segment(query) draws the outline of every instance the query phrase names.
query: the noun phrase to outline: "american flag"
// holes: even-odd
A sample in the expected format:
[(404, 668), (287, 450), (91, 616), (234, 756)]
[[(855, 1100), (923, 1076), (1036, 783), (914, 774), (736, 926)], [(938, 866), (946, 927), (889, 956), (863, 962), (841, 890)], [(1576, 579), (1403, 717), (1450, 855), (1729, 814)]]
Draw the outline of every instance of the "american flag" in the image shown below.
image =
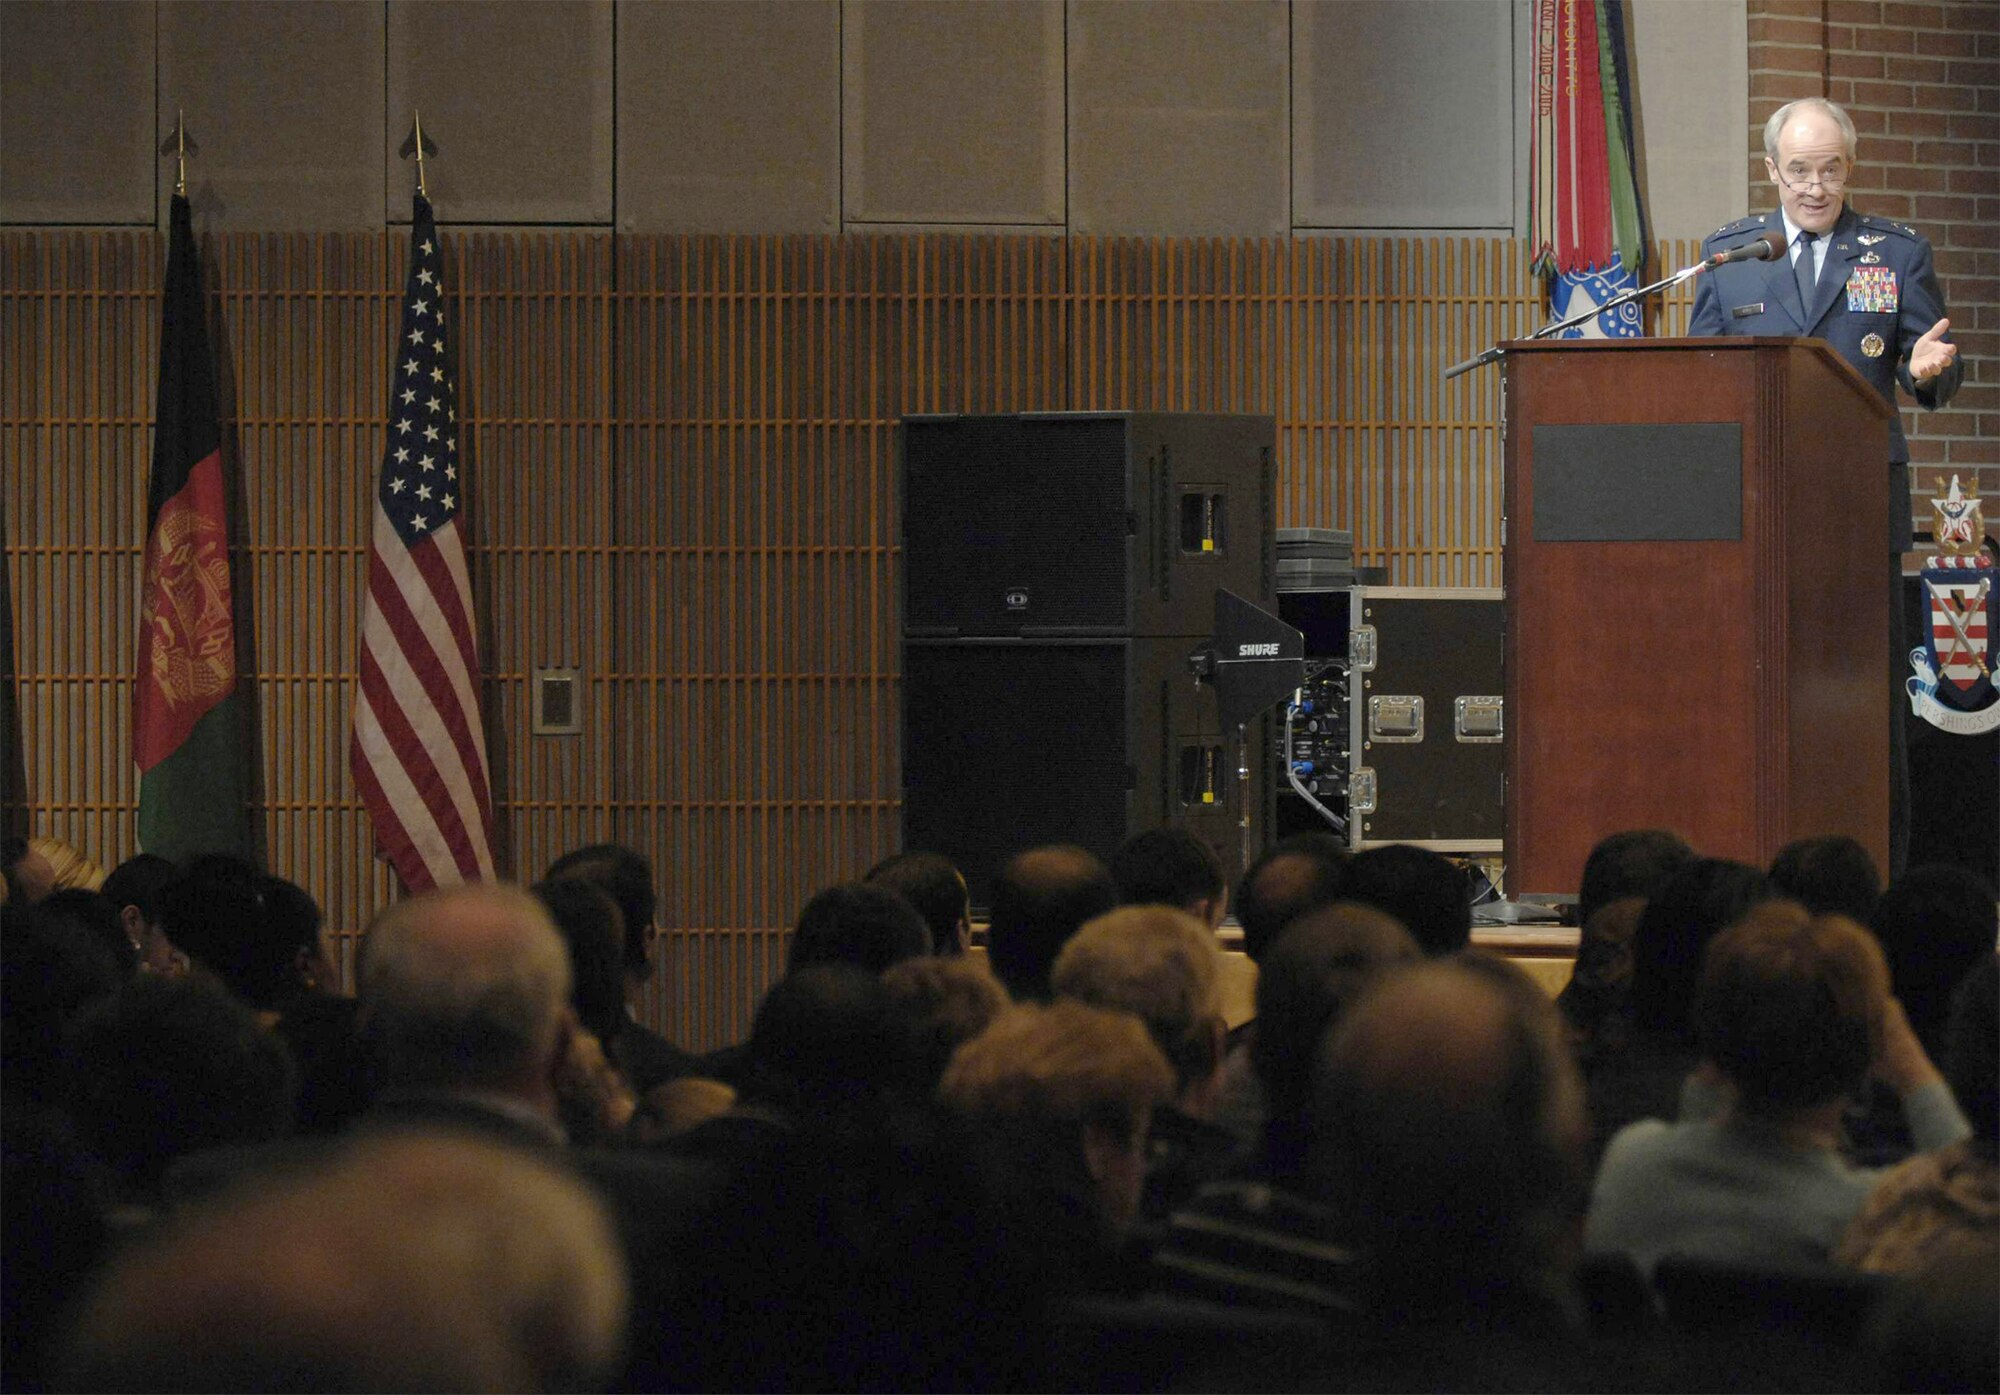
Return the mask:
[(480, 704), (473, 603), (459, 519), (463, 502), (456, 438), (455, 394), (447, 360), (439, 243), (431, 206), (421, 194), (415, 197), (410, 261), (389, 415), (388, 439), (378, 481), (350, 760), (357, 788), (374, 825), (377, 846), (411, 892), (494, 876), (491, 800)]

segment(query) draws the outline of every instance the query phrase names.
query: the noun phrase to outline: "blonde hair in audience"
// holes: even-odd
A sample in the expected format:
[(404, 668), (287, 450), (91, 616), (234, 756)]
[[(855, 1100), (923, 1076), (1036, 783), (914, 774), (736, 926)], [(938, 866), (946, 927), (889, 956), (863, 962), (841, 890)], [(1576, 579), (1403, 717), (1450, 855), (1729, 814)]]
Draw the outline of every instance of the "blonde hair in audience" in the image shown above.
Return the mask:
[(1130, 1013), (1142, 1020), (1174, 1069), (1181, 1088), (1211, 1075), (1216, 1066), (1221, 1006), (1219, 953), (1212, 932), (1191, 914), (1158, 904), (1122, 907), (1086, 923), (1062, 950), (1051, 973), (1051, 987), (1057, 996)]

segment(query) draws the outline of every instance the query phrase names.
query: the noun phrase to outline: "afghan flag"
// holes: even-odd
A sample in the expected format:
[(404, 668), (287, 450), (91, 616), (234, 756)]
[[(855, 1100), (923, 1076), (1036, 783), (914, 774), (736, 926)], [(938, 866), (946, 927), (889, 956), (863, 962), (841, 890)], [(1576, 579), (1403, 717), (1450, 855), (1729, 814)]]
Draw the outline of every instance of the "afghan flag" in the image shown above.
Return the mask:
[(249, 856), (246, 752), (239, 714), (226, 485), (221, 455), (217, 396), (205, 322), (200, 270), (187, 199), (173, 197), (160, 346), (160, 371), (144, 565), (142, 621), (134, 699), (133, 746), (140, 773), (138, 841), (144, 850), (178, 860), (209, 851)]
[[(1565, 319), (1639, 285), (1646, 253), (1646, 226), (1637, 191), (1633, 153), (1629, 68), (1619, 0), (1535, 0), (1530, 219), (1533, 273), (1550, 279), (1551, 320)], [(1635, 337), (1643, 333), (1641, 307), (1634, 302), (1567, 332), (1565, 337)]]

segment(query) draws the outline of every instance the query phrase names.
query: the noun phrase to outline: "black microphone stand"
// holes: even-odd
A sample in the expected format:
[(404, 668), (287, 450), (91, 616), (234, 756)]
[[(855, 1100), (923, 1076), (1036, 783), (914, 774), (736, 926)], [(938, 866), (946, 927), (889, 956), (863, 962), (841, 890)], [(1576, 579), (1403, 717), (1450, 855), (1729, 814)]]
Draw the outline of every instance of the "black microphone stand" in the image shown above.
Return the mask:
[[(1681, 283), (1710, 268), (1714, 259), (1705, 259), (1652, 284), (1623, 292), (1601, 305), (1590, 308), (1559, 322), (1548, 324), (1524, 337), (1531, 341), (1551, 337), (1588, 320), (1607, 313), (1635, 300)], [(1497, 343), (1479, 354), (1446, 370), (1442, 379), (1448, 381), (1473, 369), (1503, 357), (1506, 349)]]

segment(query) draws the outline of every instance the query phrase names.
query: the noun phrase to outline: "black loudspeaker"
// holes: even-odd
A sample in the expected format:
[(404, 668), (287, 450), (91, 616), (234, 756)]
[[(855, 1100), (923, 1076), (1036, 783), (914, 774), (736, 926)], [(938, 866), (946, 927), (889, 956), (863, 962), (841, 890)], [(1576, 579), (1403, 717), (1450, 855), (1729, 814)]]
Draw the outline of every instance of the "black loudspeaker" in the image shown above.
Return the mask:
[[(1187, 655), (1211, 635), (1218, 587), (1274, 606), (1272, 420), (1258, 417), (1114, 414), (910, 418), (903, 423), (903, 847), (945, 854), (964, 872), (976, 907), (988, 906), (993, 876), (1014, 853), (1043, 842), (1077, 843), (1105, 857), (1134, 832), (1176, 823), (1205, 838), (1234, 880), (1240, 861), (1241, 788), (1234, 734), (1219, 730), (1214, 691), (1194, 684)], [(1249, 796), (1261, 827), (1268, 807), (1263, 721), (1252, 723)]]
[(1027, 414), (906, 418), (901, 425), (905, 637), (1207, 636), (1218, 586), (1267, 603), (1273, 587), (1273, 419), (1264, 416), (1150, 414)]

